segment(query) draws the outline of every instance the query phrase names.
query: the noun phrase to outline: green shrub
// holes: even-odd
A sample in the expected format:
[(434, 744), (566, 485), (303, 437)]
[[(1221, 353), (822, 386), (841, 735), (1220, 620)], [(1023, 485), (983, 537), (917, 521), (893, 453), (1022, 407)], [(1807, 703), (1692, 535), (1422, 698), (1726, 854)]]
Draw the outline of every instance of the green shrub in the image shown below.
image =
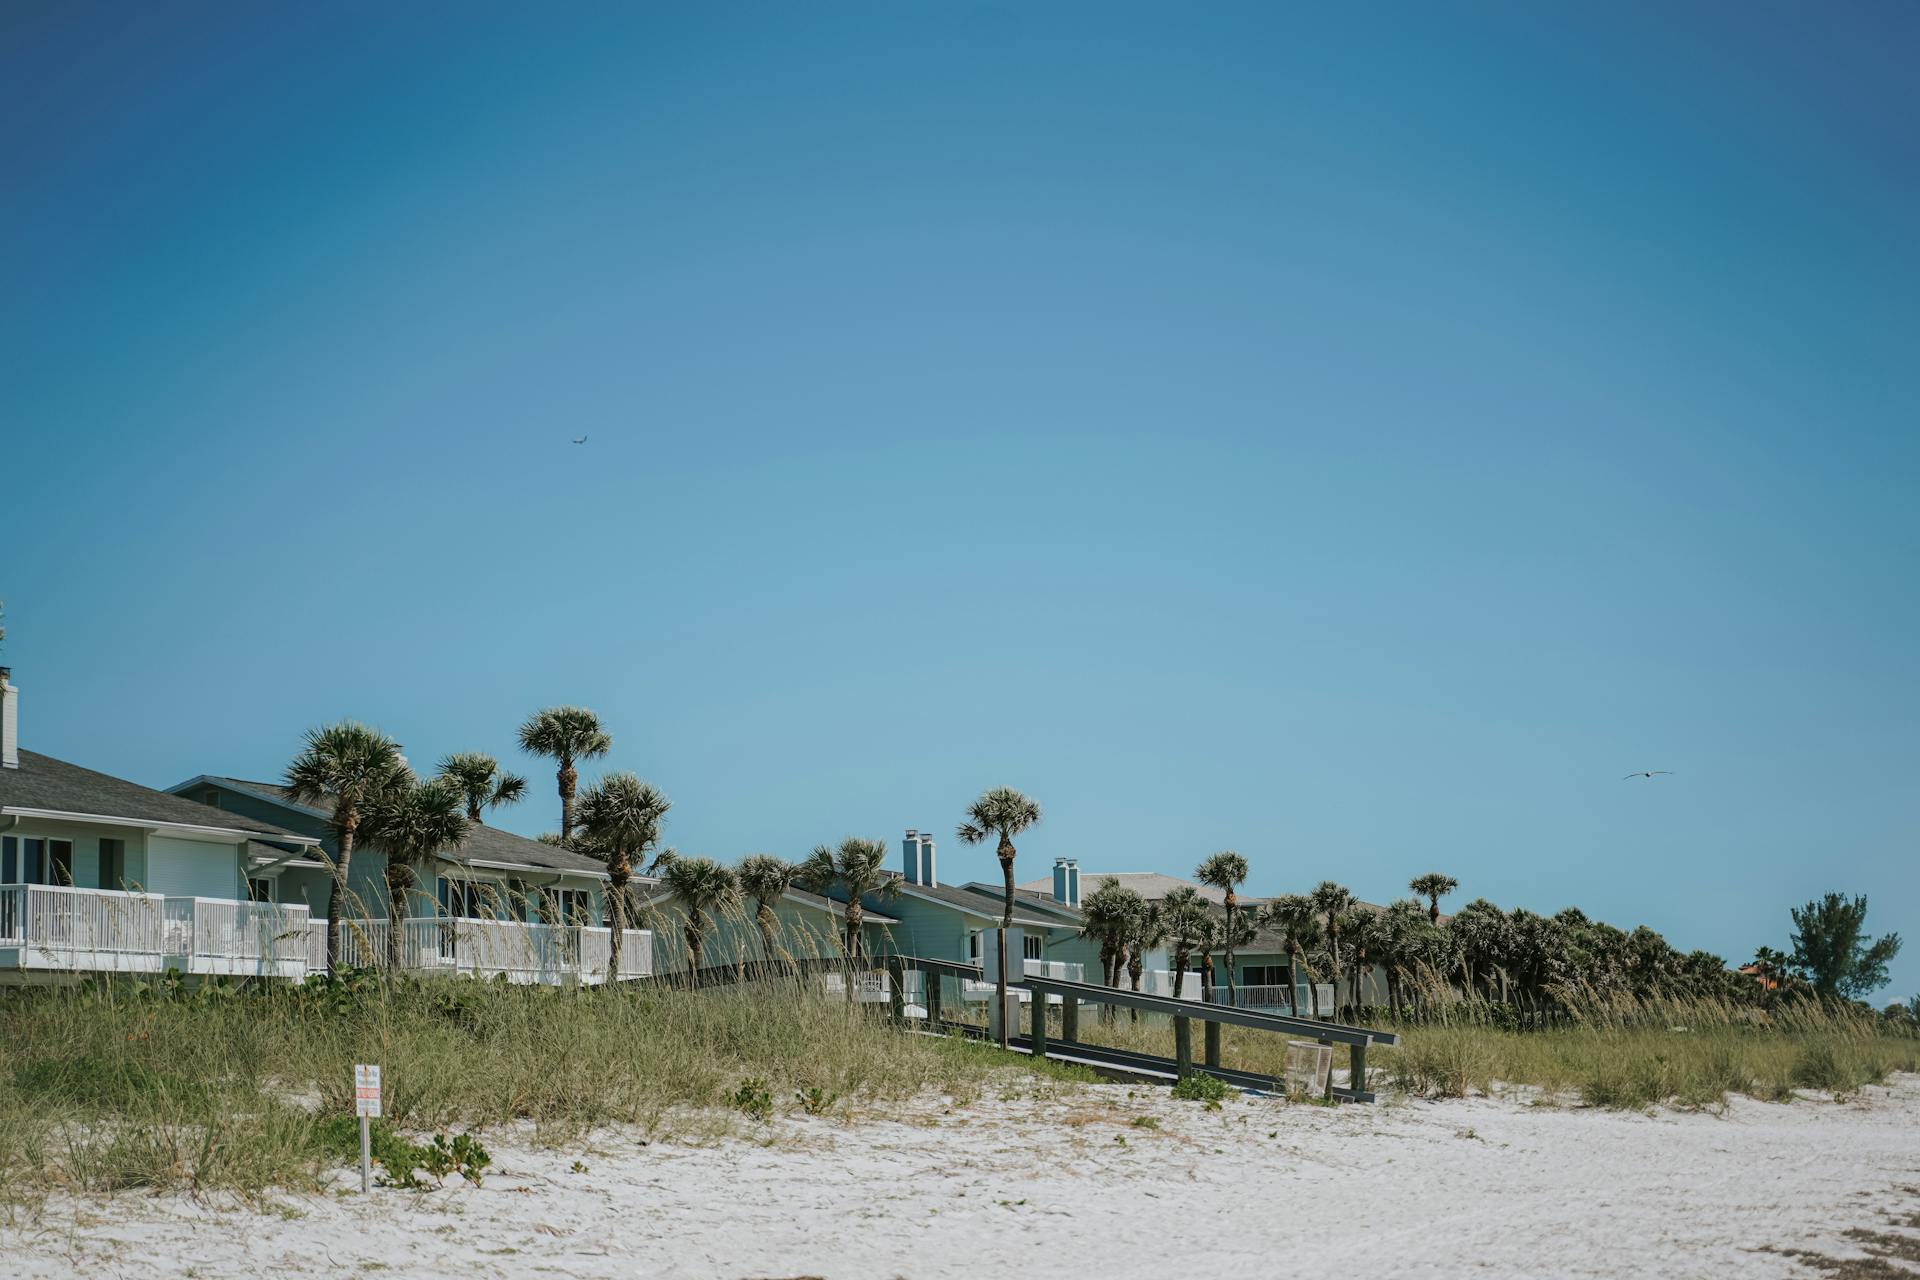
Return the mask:
[(774, 1108), (771, 1091), (766, 1081), (758, 1078), (749, 1078), (741, 1083), (730, 1098), (730, 1102), (733, 1107), (763, 1124), (771, 1122), (774, 1112)]
[(1233, 1094), (1233, 1088), (1218, 1078), (1204, 1073), (1196, 1072), (1180, 1078), (1172, 1087), (1171, 1096), (1177, 1099), (1204, 1102), (1209, 1110), (1218, 1110), (1224, 1100)]

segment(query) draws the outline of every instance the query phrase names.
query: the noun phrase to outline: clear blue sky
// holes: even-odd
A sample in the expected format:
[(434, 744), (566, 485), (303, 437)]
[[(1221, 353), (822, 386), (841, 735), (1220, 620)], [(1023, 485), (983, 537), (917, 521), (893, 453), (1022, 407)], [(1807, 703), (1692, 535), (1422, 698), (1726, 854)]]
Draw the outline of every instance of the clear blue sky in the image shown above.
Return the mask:
[(504, 819), (529, 834), (555, 826), (551, 774), (513, 751), (513, 726), (539, 705), (586, 703), (612, 726), (614, 757), (672, 795), (671, 842), (723, 858), (917, 826), (940, 830), (943, 879), (992, 872), (949, 834), (972, 794), (1009, 782), (1047, 806), (1021, 857), (1023, 879), (1072, 853), (1090, 870), (1190, 867), (1223, 846), (1246, 853), (1261, 894), (1335, 878), (1379, 901), (1431, 868), (1508, 907), (1580, 907), (1739, 959), (1786, 938), (1788, 906), (1831, 888), (1870, 894), (1873, 926), (1911, 935), (1891, 993), (1920, 990), (1920, 600), (1920, 165), (1920, 11), (1910, 5), (1448, 6), (896, 5), (84, 5), (13, 2), (0, 9), (0, 584), (29, 747), (162, 786), (203, 771), (276, 776), (307, 726), (352, 715), (394, 733), (417, 762), (484, 748), (524, 766), (536, 796)]

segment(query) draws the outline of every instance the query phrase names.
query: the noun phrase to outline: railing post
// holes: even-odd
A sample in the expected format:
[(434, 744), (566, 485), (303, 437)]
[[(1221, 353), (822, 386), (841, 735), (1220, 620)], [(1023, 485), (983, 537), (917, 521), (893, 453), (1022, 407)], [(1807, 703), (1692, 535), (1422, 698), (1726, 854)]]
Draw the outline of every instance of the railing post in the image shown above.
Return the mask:
[[(1333, 1092), (1334, 1088), (1333, 1081), (1333, 1073), (1329, 1062), (1325, 1087), (1325, 1101), (1331, 1103), (1334, 1099)], [(1332, 1041), (1321, 1037), (1317, 1042), (1321, 1045), (1328, 1046), (1331, 1051)]]
[(1062, 1003), (1062, 1038), (1065, 1043), (1076, 1043), (1079, 1038), (1079, 1015), (1080, 1001), (1076, 994), (1065, 994)]
[(1210, 1020), (1205, 1023), (1204, 1036), (1204, 1060), (1207, 1067), (1218, 1068), (1221, 1064), (1220, 1029), (1221, 1023)]
[(1033, 1057), (1037, 1060), (1044, 1059), (1047, 1053), (1048, 1045), (1047, 999), (1044, 990), (1034, 990), (1031, 994), (1031, 1049)]
[(1184, 1078), (1192, 1073), (1192, 1053), (1191, 1020), (1184, 1016), (1175, 1016), (1173, 1020), (1175, 1051), (1176, 1079)]
[(1364, 1093), (1366, 1089), (1366, 1045), (1357, 1043), (1350, 1046), (1350, 1072), (1349, 1089), (1358, 1093)]
[(937, 971), (924, 971), (925, 1003), (928, 1029), (937, 1032), (940, 1028), (942, 1020), (942, 1005), (943, 978)]
[(891, 1016), (896, 1025), (905, 1024), (905, 990), (906, 984), (904, 962), (896, 955), (887, 957), (887, 966)]

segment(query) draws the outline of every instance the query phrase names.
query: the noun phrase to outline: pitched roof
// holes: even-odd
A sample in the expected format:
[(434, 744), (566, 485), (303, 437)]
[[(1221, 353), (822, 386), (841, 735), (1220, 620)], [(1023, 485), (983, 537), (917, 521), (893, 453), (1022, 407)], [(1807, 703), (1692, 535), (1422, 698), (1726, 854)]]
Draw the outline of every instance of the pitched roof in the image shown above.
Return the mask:
[[(785, 900), (823, 911), (832, 916), (839, 916), (845, 907), (843, 902), (822, 896), (791, 886), (784, 895)], [(889, 925), (899, 924), (898, 919), (863, 906), (863, 922), (868, 924)], [(671, 900), (675, 896), (662, 885), (643, 895), (642, 900), (650, 905)]]
[(0, 810), (36, 810), (145, 823), (165, 824), (264, 837), (293, 844), (310, 844), (312, 839), (272, 825), (30, 751), (21, 750), (19, 768), (0, 770)]
[[(1092, 893), (1105, 879), (1113, 879), (1148, 900), (1161, 900), (1176, 888), (1194, 888), (1207, 901), (1217, 904), (1224, 904), (1224, 892), (1217, 888), (1157, 872), (1083, 873), (1080, 877), (1082, 898)], [(1050, 878), (1025, 883), (1016, 887), (1051, 899), (1053, 882)], [(1262, 903), (1263, 899), (1241, 895), (1239, 901), (1243, 904)]]
[[(899, 882), (899, 892), (903, 895), (941, 904), (996, 921), (1001, 917), (1004, 905), (996, 892), (989, 893), (969, 887), (907, 883), (895, 872), (894, 879)], [(1042, 928), (1057, 928), (1068, 927), (1057, 921), (1015, 915), (1014, 924)]]
[[(605, 868), (602, 862), (570, 850), (536, 841), (482, 823), (470, 825), (460, 845), (441, 856), (446, 860), (470, 864), (484, 864), (605, 877)], [(332, 804), (325, 802), (310, 804), (294, 800), (291, 790), (277, 783), (209, 775), (193, 781), (205, 781), (259, 797), (273, 803), (328, 819), (332, 816)], [(223, 809), (212, 811), (232, 818)]]

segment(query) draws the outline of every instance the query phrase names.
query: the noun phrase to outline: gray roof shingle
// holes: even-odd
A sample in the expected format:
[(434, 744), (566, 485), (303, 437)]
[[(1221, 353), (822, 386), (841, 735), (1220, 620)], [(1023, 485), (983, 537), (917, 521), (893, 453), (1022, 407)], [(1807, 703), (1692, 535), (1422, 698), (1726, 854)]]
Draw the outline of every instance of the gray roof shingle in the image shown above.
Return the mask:
[[(531, 869), (589, 875), (605, 875), (604, 863), (590, 857), (483, 824), (470, 824), (466, 836), (458, 847), (442, 856), (450, 861), (496, 863)], [(328, 803), (309, 804), (295, 800), (288, 788), (277, 783), (207, 775), (207, 780), (261, 796), (273, 802), (311, 811), (330, 817), (332, 806)]]
[(177, 824), (245, 833), (304, 845), (309, 840), (288, 830), (34, 752), (20, 750), (20, 768), (0, 770), (0, 809), (35, 809), (159, 823)]

